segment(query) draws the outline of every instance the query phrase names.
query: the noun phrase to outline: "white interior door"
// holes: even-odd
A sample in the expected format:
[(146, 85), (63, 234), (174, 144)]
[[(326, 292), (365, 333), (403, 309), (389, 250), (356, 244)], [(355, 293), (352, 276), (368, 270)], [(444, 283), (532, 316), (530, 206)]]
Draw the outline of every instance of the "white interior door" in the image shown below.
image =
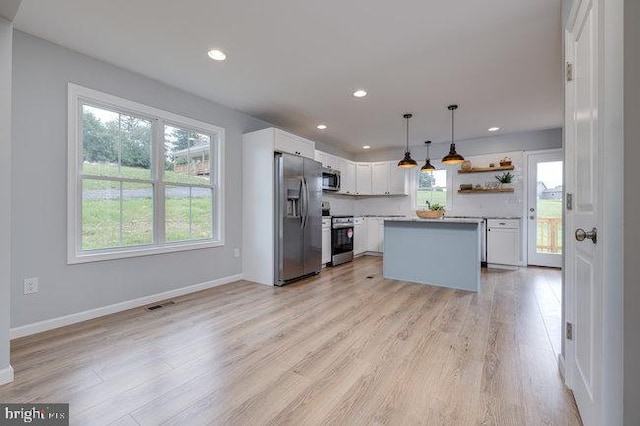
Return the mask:
[(603, 286), (602, 277), (603, 255), (600, 244), (596, 239), (582, 238), (586, 235), (578, 230), (589, 232), (597, 229), (602, 220), (600, 153), (602, 142), (599, 135), (599, 51), (598, 16), (601, 0), (583, 0), (572, 14), (566, 31), (566, 49), (567, 61), (572, 64), (572, 79), (566, 83), (565, 141), (566, 192), (571, 201), (565, 212), (566, 216), (565, 239), (566, 243), (565, 278), (567, 301), (566, 306), (566, 320), (572, 324), (572, 340), (567, 335), (566, 350), (567, 384), (572, 388), (584, 425), (594, 425), (607, 424), (602, 417), (603, 325)]
[(552, 267), (561, 267), (563, 259), (562, 252), (563, 230), (563, 156), (561, 151), (556, 151), (552, 153), (537, 153), (528, 155), (528, 203), (527, 208), (528, 256), (528, 264), (533, 265)]

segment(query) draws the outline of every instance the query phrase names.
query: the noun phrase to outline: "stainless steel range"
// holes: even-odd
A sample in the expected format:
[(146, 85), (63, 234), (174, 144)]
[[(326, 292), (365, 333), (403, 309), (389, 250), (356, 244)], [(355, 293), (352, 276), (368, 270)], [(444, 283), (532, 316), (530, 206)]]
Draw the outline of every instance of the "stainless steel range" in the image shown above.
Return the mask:
[(330, 265), (334, 266), (354, 260), (353, 259), (354, 216), (332, 216), (331, 221), (331, 260)]

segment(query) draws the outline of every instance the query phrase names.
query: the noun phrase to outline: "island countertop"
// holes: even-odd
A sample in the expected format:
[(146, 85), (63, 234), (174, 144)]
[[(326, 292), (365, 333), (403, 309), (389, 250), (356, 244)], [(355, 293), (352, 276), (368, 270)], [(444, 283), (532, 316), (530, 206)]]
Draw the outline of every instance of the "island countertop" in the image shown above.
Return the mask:
[(385, 221), (404, 222), (414, 222), (437, 223), (471, 223), (478, 224), (483, 222), (483, 219), (475, 218), (447, 218), (447, 217), (439, 219), (424, 219), (416, 217), (405, 217), (401, 218), (399, 217), (397, 218), (391, 218), (385, 219)]

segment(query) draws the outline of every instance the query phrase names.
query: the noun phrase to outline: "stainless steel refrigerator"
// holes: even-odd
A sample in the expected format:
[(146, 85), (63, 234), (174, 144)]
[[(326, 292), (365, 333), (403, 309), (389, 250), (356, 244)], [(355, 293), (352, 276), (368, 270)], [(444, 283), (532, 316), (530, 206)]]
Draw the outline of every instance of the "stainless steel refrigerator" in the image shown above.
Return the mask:
[(276, 196), (275, 209), (275, 284), (280, 286), (310, 275), (319, 273), (321, 268), (322, 244), (322, 213), (321, 209), (322, 195), (322, 180), (321, 163), (310, 159), (283, 153), (275, 153), (275, 192)]

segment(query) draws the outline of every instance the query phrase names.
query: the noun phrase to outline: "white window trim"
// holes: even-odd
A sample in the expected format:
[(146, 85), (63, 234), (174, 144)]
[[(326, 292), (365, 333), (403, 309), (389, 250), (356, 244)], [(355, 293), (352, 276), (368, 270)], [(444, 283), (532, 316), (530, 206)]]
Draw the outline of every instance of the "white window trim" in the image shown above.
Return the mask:
[[(67, 264), (74, 264), (119, 259), (189, 250), (224, 246), (224, 207), (225, 203), (224, 184), (224, 161), (225, 129), (152, 107), (70, 83), (68, 87), (68, 162), (67, 195)], [(174, 242), (112, 249), (81, 251), (81, 174), (80, 174), (82, 158), (80, 154), (82, 132), (81, 131), (80, 108), (83, 101), (99, 106), (102, 105), (123, 112), (171, 125), (185, 127), (191, 130), (218, 135), (216, 146), (212, 148), (211, 167), (216, 173), (212, 178), (213, 192), (212, 196), (213, 208), (213, 239)], [(154, 215), (154, 235), (164, 234), (164, 221)], [(154, 146), (152, 152), (152, 167), (159, 167), (157, 158), (163, 146)], [(158, 172), (153, 170), (154, 189), (158, 189)], [(154, 141), (161, 140), (165, 135), (155, 134)], [(163, 126), (156, 126), (156, 131), (160, 134)], [(154, 203), (159, 202), (154, 191)]]
[[(437, 161), (431, 161), (437, 170), (447, 170), (446, 185), (447, 190), (445, 211), (449, 211), (452, 209), (453, 195), (453, 173), (455, 173), (458, 167), (457, 166), (445, 165)], [(425, 207), (417, 204), (417, 190), (418, 182), (417, 173), (420, 173), (419, 170), (411, 169), (409, 181), (411, 202), (412, 210), (416, 210)]]

